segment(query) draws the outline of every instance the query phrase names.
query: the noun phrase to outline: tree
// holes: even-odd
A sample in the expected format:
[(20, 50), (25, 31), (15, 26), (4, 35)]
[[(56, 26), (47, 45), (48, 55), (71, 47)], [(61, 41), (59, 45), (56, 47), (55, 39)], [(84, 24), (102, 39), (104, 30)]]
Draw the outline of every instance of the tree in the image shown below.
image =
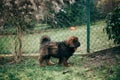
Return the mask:
[(113, 12), (109, 13), (106, 19), (107, 26), (105, 27), (106, 33), (107, 31), (108, 37), (109, 39), (114, 40), (114, 43), (119, 44), (120, 44), (120, 5), (117, 5), (119, 6), (115, 8)]
[(19, 62), (21, 60), (22, 52), (22, 38), (21, 40), (24, 31), (28, 28), (28, 29), (31, 28), (31, 27), (33, 24), (34, 19), (35, 21), (34, 16), (36, 15), (32, 14), (35, 12), (35, 8), (34, 10), (32, 1), (28, 0), (4, 0), (0, 1), (0, 19), (4, 22), (3, 27), (6, 23), (7, 25), (8, 23), (9, 27), (14, 27), (14, 28), (16, 31), (15, 46), (15, 58), (14, 58), (16, 62)]

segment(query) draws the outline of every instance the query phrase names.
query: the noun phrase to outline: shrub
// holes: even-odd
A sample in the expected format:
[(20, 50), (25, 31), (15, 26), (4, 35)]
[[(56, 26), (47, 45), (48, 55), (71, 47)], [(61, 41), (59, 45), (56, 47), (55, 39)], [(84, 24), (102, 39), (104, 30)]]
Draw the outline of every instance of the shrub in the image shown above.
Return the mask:
[(115, 8), (113, 12), (109, 13), (106, 18), (107, 27), (106, 25), (105, 30), (108, 36), (109, 40), (114, 40), (115, 45), (116, 44), (120, 44), (120, 4), (119, 6)]

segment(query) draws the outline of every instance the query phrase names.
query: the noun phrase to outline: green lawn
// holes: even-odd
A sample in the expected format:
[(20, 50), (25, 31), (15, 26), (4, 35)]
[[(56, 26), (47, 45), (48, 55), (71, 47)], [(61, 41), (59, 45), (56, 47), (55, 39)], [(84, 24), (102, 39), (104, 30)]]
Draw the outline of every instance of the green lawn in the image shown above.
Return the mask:
[[(35, 30), (38, 30), (36, 31), (40, 33), (26, 34), (24, 34), (22, 39), (23, 41), (22, 47), (23, 45), (22, 49), (23, 53), (37, 53), (39, 52), (39, 48), (40, 38), (42, 35), (46, 35), (50, 36), (53, 41), (61, 41), (66, 39), (70, 36), (74, 36), (73, 35), (78, 37), (81, 43), (81, 47), (79, 47), (76, 53), (82, 54), (86, 53), (86, 26), (85, 25), (81, 26), (76, 26), (76, 30), (72, 31), (68, 28), (60, 29), (54, 29), (40, 30), (41, 28), (41, 26), (36, 27)], [(104, 26), (105, 28), (105, 23), (104, 21), (101, 21), (97, 22), (93, 25), (91, 25), (90, 43), (90, 48), (91, 50), (89, 51), (94, 52), (100, 50), (106, 49), (107, 48), (112, 47), (114, 46), (113, 41), (109, 41), (106, 34), (103, 30)], [(0, 45), (3, 45), (0, 48), (0, 53), (14, 53), (14, 45), (15, 41), (14, 40), (14, 36), (8, 35), (0, 36)], [(44, 29), (44, 26), (43, 27)]]
[[(37, 59), (36, 58), (32, 58), (28, 57), (29, 58), (23, 58), (21, 62), (17, 64), (11, 62), (10, 57), (8, 60), (4, 58), (0, 58), (0, 80), (120, 80), (120, 54), (111, 53), (113, 54), (107, 53), (104, 54), (102, 53), (98, 54), (97, 54), (86, 56), (75, 55), (70, 58), (69, 61), (72, 65), (71, 67), (64, 67), (62, 64), (61, 66), (56, 64), (57, 65), (51, 66), (41, 67), (39, 64)], [(52, 57), (52, 61), (56, 63), (57, 61), (57, 59), (53, 58)]]

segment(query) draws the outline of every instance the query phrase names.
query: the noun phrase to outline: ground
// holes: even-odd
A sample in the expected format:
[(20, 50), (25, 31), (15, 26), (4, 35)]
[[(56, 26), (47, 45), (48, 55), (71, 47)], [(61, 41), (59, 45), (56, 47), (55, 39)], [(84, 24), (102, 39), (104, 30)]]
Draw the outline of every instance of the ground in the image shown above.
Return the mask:
[[(56, 64), (57, 65), (52, 66), (40, 67), (40, 66), (36, 57), (24, 57), (20, 63), (10, 63), (13, 61), (9, 58), (0, 58), (0, 80), (120, 80), (120, 47), (114, 47), (116, 48), (112, 48), (104, 50), (97, 52), (84, 55), (82, 55), (76, 54), (69, 59), (69, 62), (73, 65), (70, 67), (64, 67), (62, 64), (61, 66)], [(55, 62), (58, 60), (54, 58), (51, 60)]]

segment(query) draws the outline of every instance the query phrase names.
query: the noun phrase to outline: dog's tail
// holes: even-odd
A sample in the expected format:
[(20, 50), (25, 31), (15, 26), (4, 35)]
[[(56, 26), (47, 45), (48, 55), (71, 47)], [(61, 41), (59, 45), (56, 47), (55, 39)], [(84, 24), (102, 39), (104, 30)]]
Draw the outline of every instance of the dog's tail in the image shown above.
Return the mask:
[(42, 36), (40, 40), (40, 44), (44, 44), (51, 41), (50, 37), (46, 35)]

